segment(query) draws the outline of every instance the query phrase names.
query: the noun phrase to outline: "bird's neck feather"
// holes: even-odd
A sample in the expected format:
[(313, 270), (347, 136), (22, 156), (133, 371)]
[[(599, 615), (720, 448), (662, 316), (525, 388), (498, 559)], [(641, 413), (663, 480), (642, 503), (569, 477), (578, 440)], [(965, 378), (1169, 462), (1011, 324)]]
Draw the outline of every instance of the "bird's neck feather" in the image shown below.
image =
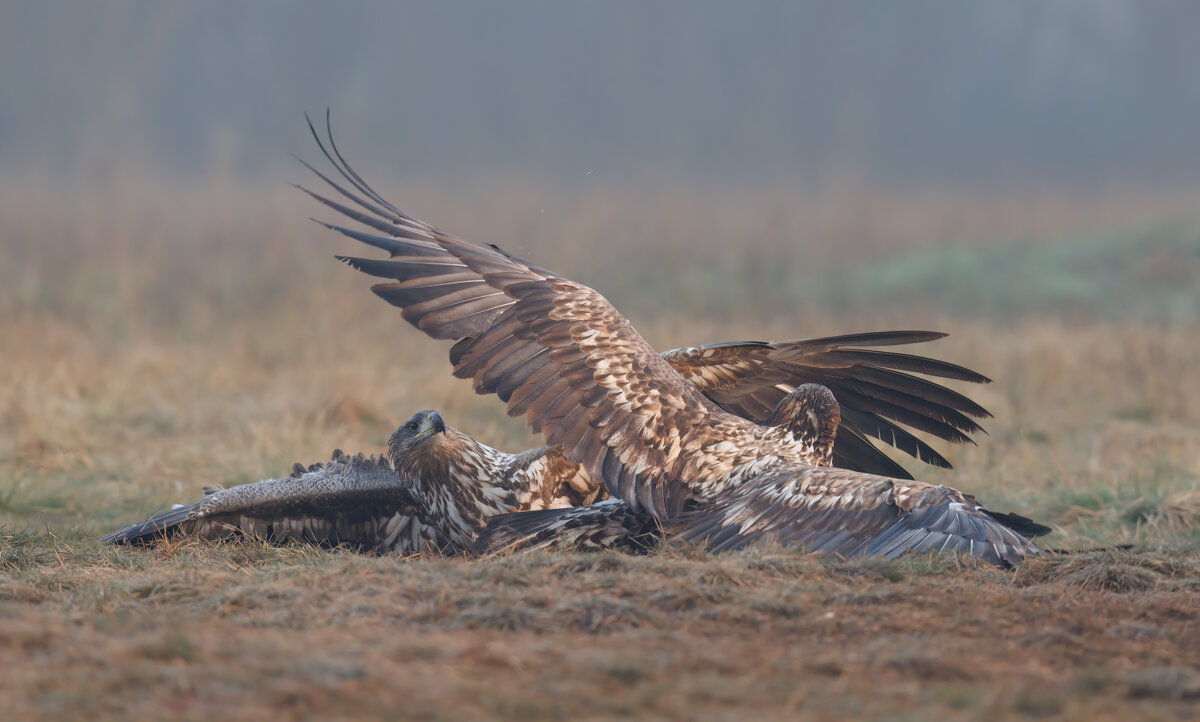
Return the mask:
[(511, 456), (482, 444), (452, 429), (400, 458), (394, 459), (398, 472), (410, 479), (413, 495), (434, 519), (442, 519), (451, 540), (468, 545), (484, 527), (489, 516), (515, 510), (517, 502), (506, 467)]

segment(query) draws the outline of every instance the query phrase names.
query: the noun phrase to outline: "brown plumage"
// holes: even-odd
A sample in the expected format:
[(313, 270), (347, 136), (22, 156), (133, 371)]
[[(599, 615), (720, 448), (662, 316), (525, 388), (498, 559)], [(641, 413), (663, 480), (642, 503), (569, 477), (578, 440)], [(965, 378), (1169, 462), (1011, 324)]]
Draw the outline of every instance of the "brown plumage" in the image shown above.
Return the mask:
[(784, 398), (768, 420), (792, 428), (798, 438), (812, 440), (815, 451), (813, 466), (768, 472), (707, 499), (693, 499), (680, 517), (665, 524), (633, 510), (620, 499), (611, 499), (586, 507), (493, 516), (471, 550), (478, 554), (519, 549), (637, 551), (647, 549), (665, 537), (672, 543), (699, 543), (713, 551), (734, 550), (763, 539), (819, 553), (892, 557), (911, 552), (964, 552), (1001, 565), (1015, 565), (1025, 555), (1039, 551), (1023, 536), (1038, 536), (1050, 530), (1016, 514), (996, 514), (980, 507), (973, 498), (947, 487), (871, 475), (830, 467), (839, 411), (835, 400), (828, 388), (806, 384)]
[(342, 544), (366, 551), (411, 553), (429, 551), (457, 553), (470, 545), (493, 514), (591, 504), (602, 492), (599, 486), (578, 473), (578, 465), (564, 459), (557, 449), (545, 447), (511, 455), (479, 443), (445, 423), (436, 411), (422, 411), (409, 418), (390, 438), (386, 457), (335, 454), (329, 462), (307, 466), (295, 465), (292, 476), (228, 488), (204, 487), (204, 498), (103, 537), (102, 542), (144, 544), (166, 536), (186, 534), (212, 539), (241, 535), (276, 541), (302, 541), (332, 546)]
[[(863, 521), (868, 517), (935, 521), (926, 509), (953, 508), (954, 533), (962, 532), (960, 510), (975, 507), (954, 489), (934, 494), (932, 485), (842, 471), (844, 485), (825, 484), (814, 467), (831, 453), (797, 432), (795, 423), (768, 427), (724, 410), (657, 353), (598, 292), (494, 247), (479, 247), (441, 232), (388, 204), (353, 172), (333, 146), (338, 171), (366, 198), (333, 186), (370, 212), (366, 214), (320, 199), (345, 214), (389, 235), (381, 236), (329, 226), (390, 253), (390, 260), (340, 257), (361, 271), (392, 280), (374, 286), (375, 293), (397, 306), (408, 321), (435, 338), (459, 338), (450, 353), (455, 375), (472, 379), (478, 393), (495, 393), (507, 402), (510, 415), (526, 415), (528, 423), (631, 508), (629, 512), (654, 518), (675, 534), (703, 539), (718, 549), (773, 531), (738, 522), (750, 502), (738, 495), (754, 489), (760, 499), (774, 501), (770, 489), (814, 501), (789, 505), (787, 514), (770, 521), (775, 527), (818, 528), (823, 518), (867, 543), (893, 528)], [(970, 553), (1006, 559), (986, 527), (1000, 524), (980, 512), (986, 535)], [(725, 503), (739, 504), (726, 512), (720, 529), (738, 529), (717, 539), (707, 529)], [(1024, 540), (1010, 556), (1018, 557), (1037, 548)]]
[[(472, 547), (473, 553), (484, 554), (516, 549), (577, 550), (613, 549), (632, 552), (648, 550), (662, 540), (664, 529), (657, 518), (631, 509), (622, 499), (608, 499), (589, 506), (548, 510), (538, 513), (518, 513), (498, 515), (489, 519), (486, 528)], [(811, 464), (818, 466), (830, 466), (839, 417), (838, 405), (829, 389), (815, 384), (805, 384), (789, 394), (766, 419), (766, 424), (787, 429), (799, 442), (812, 446)], [(702, 505), (692, 501), (691, 510), (684, 516), (694, 516)]]

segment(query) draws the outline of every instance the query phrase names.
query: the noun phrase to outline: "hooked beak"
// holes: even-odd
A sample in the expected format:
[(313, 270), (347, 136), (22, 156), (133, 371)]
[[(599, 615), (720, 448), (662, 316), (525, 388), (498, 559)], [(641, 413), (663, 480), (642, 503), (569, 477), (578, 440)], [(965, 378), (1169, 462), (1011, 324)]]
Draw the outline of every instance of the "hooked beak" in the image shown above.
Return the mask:
[(414, 436), (414, 439), (424, 439), (439, 433), (444, 433), (446, 428), (443, 420), (439, 413), (435, 412), (432, 412), (422, 421), (419, 433)]

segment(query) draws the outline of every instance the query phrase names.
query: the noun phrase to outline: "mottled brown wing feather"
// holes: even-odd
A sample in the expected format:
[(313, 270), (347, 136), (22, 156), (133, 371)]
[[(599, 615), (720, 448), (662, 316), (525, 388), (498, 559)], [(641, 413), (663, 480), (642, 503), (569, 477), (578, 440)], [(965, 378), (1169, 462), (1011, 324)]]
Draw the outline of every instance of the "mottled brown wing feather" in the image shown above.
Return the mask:
[(1039, 548), (978, 506), (972, 498), (950, 488), (891, 479), (832, 468), (811, 468), (763, 476), (719, 499), (698, 508), (667, 528), (667, 538), (679, 542), (699, 543), (713, 551), (731, 550), (767, 540), (815, 553), (893, 558), (909, 553), (936, 552), (963, 552), (1000, 565), (1017, 565), (1026, 555), (1040, 553)]
[(456, 349), (456, 375), (472, 378), (477, 392), (497, 393), (509, 403), (509, 414), (525, 414), (533, 430), (543, 432), (549, 445), (563, 444), (566, 456), (584, 464), (592, 478), (603, 479), (611, 493), (658, 516), (672, 516), (688, 493), (683, 481), (666, 476), (681, 429), (698, 427), (712, 406), (674, 372), (598, 292), (571, 281), (555, 277), (518, 282), (496, 281), (494, 267), (507, 259), (482, 257), (469, 246), (461, 247), (450, 241), (447, 246), (493, 283), (497, 283), (517, 302), (497, 319), (493, 327)]
[(761, 423), (790, 388), (806, 383), (819, 383), (833, 390), (843, 409), (843, 424), (849, 432), (835, 446), (835, 465), (902, 478), (911, 478), (907, 471), (861, 437), (869, 434), (929, 464), (950, 469), (950, 463), (929, 445), (907, 432), (894, 421), (956, 443), (971, 442), (969, 435), (983, 430), (968, 416), (989, 417), (991, 413), (968, 398), (945, 387), (904, 371), (985, 384), (990, 379), (963, 367), (920, 356), (864, 349), (853, 346), (882, 346), (923, 342), (941, 338), (946, 334), (921, 331), (898, 331), (857, 334), (804, 340), (725, 343), (671, 350), (662, 355), (683, 375), (723, 409)]
[[(369, 274), (391, 280), (372, 287), (377, 294), (403, 310), (403, 318), (432, 337), (461, 339), (451, 351), (457, 377), (471, 378), (478, 393), (496, 393), (508, 403), (509, 415), (525, 415), (530, 426), (543, 434), (551, 445), (563, 444), (567, 457), (584, 465), (592, 479), (602, 479), (610, 493), (661, 518), (673, 517), (689, 494), (685, 481), (667, 470), (679, 457), (680, 429), (699, 430), (716, 407), (673, 369), (599, 293), (496, 248), (476, 246), (456, 239), (387, 205), (339, 157), (325, 155), (368, 201), (325, 178), (338, 192), (387, 222), (390, 237), (380, 237), (327, 224), (329, 228), (389, 252), (391, 259), (338, 258)], [(349, 208), (306, 190), (329, 207), (344, 213)]]

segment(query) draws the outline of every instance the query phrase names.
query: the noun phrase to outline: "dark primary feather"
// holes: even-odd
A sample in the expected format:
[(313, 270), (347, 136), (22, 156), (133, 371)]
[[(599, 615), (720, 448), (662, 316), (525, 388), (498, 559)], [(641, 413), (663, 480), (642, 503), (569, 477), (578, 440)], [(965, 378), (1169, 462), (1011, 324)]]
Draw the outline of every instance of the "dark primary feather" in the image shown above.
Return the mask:
[(1002, 513), (984, 509), (983, 512), (1008, 528), (1028, 538), (1034, 538), (1046, 535), (1052, 532), (1052, 528), (1034, 521), (1026, 517), (1013, 513)]

